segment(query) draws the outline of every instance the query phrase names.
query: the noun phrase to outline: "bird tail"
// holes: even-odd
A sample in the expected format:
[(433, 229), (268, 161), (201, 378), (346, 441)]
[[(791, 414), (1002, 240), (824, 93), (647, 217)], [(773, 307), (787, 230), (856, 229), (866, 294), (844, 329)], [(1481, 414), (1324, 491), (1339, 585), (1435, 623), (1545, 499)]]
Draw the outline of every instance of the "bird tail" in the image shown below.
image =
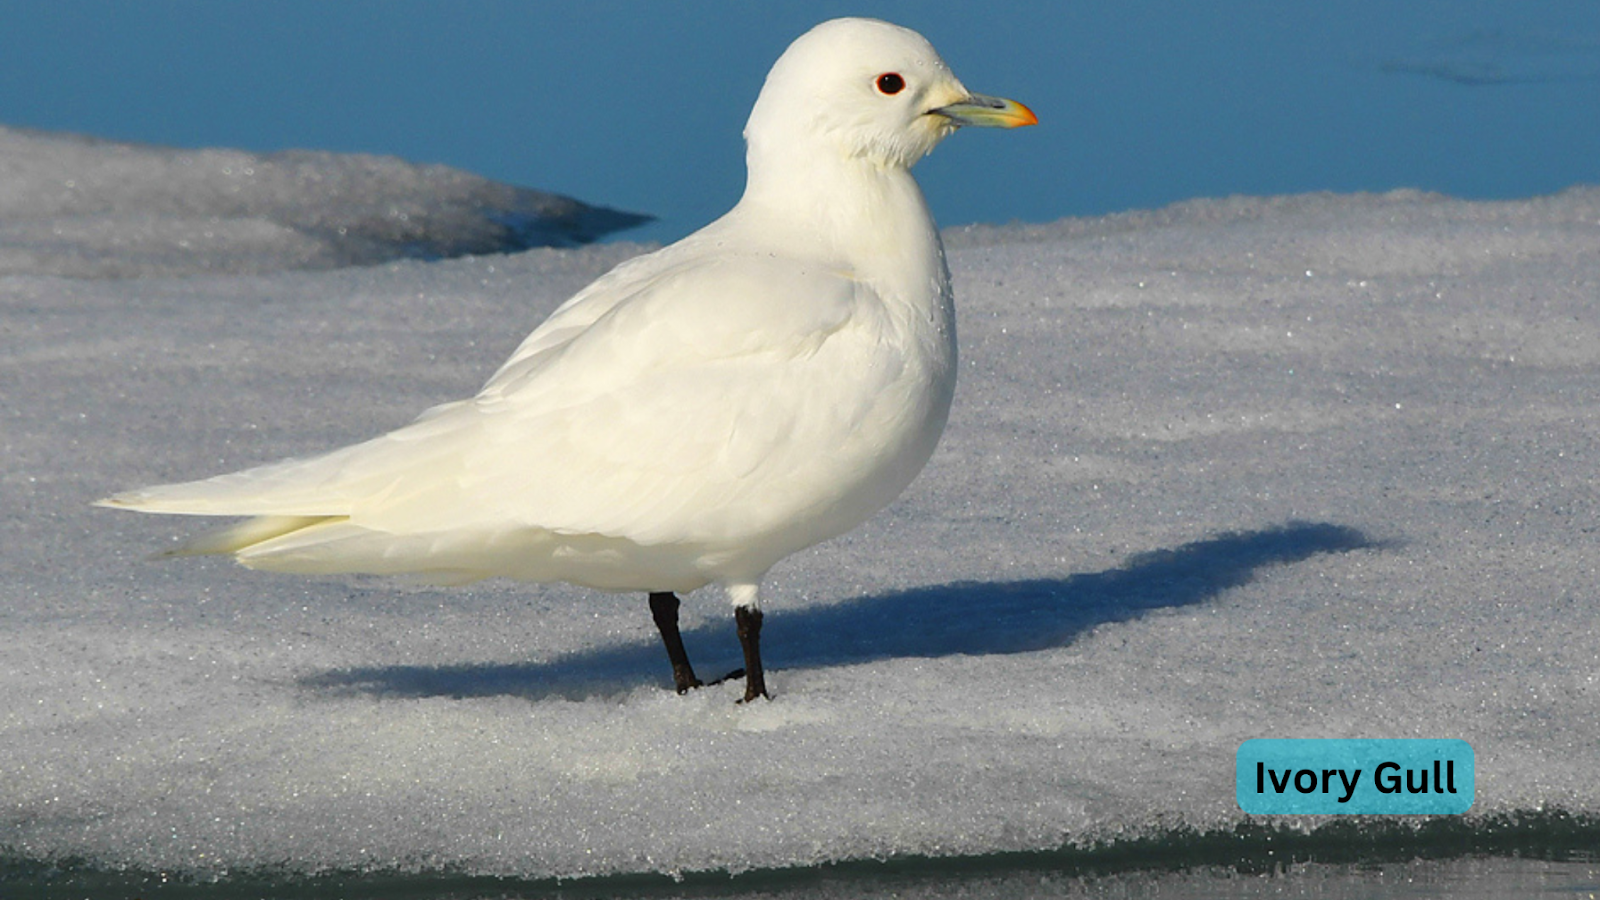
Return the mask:
[(289, 514), (250, 515), (249, 503), (229, 496), (227, 481), (244, 481), (235, 477), (224, 476), (219, 479), (153, 487), (118, 494), (95, 502), (94, 506), (142, 512), (193, 515), (244, 515), (249, 517), (218, 529), (204, 532), (177, 547), (157, 554), (159, 558), (200, 555), (233, 555), (259, 544), (324, 523), (345, 520), (346, 516), (338, 514), (309, 515)]
[(255, 546), (317, 525), (346, 520), (345, 516), (258, 516), (221, 528), (204, 532), (175, 548), (158, 554), (160, 558), (202, 555), (236, 555)]

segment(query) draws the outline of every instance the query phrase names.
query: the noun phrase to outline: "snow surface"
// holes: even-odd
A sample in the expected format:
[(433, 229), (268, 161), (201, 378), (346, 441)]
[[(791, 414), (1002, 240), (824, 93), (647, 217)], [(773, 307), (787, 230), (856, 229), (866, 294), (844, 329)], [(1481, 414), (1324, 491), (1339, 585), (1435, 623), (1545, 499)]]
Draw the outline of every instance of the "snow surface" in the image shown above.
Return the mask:
[[(770, 578), (765, 633), (772, 702), (739, 707), (736, 682), (677, 696), (642, 597), (496, 583), (449, 591), (354, 578), (308, 579), (248, 572), (218, 560), (146, 561), (199, 523), (89, 508), (113, 490), (204, 475), (366, 438), (471, 390), (567, 295), (640, 248), (615, 245), (313, 272), (103, 281), (55, 277), (73, 267), (47, 248), (0, 280), (0, 733), (0, 851), (216, 875), (242, 869), (433, 869), (530, 877), (777, 867), (872, 857), (1033, 849), (1238, 824), (1232, 761), (1239, 742), (1252, 737), (1460, 737), (1476, 747), (1478, 799), (1471, 816), (1551, 808), (1600, 813), (1600, 400), (1600, 189), (1520, 202), (1470, 203), (1412, 193), (1198, 201), (1151, 213), (946, 233), (962, 317), (962, 379), (946, 440), (906, 497), (856, 532), (785, 561)], [(725, 671), (739, 662), (729, 607), (715, 590), (686, 600), (686, 642), (701, 672)], [(110, 268), (149, 264), (104, 242)], [(328, 211), (309, 195), (298, 214)]]
[(183, 150), (0, 126), (0, 274), (28, 273), (111, 278), (198, 273), (261, 273), (289, 269), (325, 269), (405, 258), (431, 258), (521, 250), (536, 246), (574, 246), (647, 221), (648, 217), (590, 206), (567, 197), (499, 183), (441, 165), (419, 166), (391, 157), (292, 150), (263, 156), (230, 149)]

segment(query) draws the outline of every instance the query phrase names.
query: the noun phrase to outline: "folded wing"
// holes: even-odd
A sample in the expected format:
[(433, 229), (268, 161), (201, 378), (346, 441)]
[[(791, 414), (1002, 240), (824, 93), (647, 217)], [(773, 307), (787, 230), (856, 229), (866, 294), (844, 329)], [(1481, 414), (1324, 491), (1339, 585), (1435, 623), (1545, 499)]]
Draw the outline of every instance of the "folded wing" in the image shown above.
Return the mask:
[(257, 517), (191, 543), (191, 552), (304, 554), (317, 545), (363, 545), (360, 556), (394, 556), (384, 571), (405, 571), (404, 558), (443, 552), (446, 545), (491, 545), (514, 534), (597, 535), (643, 545), (734, 540), (796, 515), (796, 504), (830, 502), (817, 485), (839, 480), (826, 472), (862, 438), (859, 427), (905, 363), (883, 334), (890, 325), (873, 288), (848, 274), (750, 254), (670, 266), (652, 276), (626, 279), (627, 293), (564, 307), (533, 335), (476, 398), (433, 408), (411, 424), (378, 438), (313, 458), (285, 461), (201, 481), (134, 490), (101, 503), (151, 512)]

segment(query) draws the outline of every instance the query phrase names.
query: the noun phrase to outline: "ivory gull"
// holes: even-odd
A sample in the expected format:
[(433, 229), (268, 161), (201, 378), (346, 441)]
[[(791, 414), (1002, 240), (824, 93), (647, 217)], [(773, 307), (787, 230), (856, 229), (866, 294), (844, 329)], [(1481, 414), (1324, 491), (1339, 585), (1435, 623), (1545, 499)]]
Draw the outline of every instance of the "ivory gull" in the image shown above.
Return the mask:
[(884, 22), (855, 18), (827, 21), (798, 38), (773, 65), (748, 120), (746, 191), (731, 212), (673, 245), (621, 264), (557, 308), (472, 399), (437, 406), (388, 435), (311, 458), (288, 460), (200, 481), (144, 488), (99, 501), (101, 505), (157, 513), (251, 517), (192, 540), (172, 554), (227, 554), (250, 568), (301, 573), (409, 574), (448, 584), (498, 576), (535, 582), (560, 580), (605, 591), (645, 591), (680, 693), (700, 685), (678, 635), (678, 594), (719, 583), (731, 599), (745, 662), (745, 701), (767, 696), (761, 660), (759, 584), (772, 565), (790, 554), (853, 528), (898, 496), (929, 459), (948, 417), (957, 371), (953, 294), (939, 234), (909, 168), (961, 125), (1019, 127), (1037, 122), (1031, 110), (1013, 101), (968, 93), (922, 35)]

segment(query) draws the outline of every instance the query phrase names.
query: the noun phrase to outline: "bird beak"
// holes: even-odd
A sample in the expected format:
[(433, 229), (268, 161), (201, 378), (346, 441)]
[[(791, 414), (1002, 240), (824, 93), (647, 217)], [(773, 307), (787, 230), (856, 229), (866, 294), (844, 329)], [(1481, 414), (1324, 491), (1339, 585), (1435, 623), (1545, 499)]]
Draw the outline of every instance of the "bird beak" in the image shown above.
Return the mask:
[(958, 126), (976, 126), (1012, 128), (1037, 124), (1037, 116), (1025, 105), (1008, 99), (974, 94), (954, 103), (929, 111), (945, 117)]

